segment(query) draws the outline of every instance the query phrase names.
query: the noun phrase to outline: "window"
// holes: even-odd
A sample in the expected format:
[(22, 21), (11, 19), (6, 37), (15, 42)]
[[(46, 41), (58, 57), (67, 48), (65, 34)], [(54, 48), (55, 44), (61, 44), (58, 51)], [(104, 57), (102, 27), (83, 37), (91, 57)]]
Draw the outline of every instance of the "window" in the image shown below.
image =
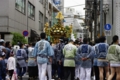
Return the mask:
[(25, 14), (25, 1), (27, 0), (16, 0), (15, 7), (16, 9)]
[(31, 19), (35, 20), (35, 7), (30, 3), (28, 3), (28, 15)]
[(39, 30), (42, 31), (43, 31), (43, 15), (40, 11), (39, 13)]
[(43, 0), (38, 0), (42, 3), (40, 4), (43, 4)]

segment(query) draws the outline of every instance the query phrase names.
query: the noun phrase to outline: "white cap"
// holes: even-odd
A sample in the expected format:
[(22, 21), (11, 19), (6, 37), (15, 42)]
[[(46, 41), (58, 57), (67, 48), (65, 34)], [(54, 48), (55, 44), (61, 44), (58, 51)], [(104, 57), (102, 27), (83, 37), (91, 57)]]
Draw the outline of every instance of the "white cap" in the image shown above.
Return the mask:
[(5, 42), (4, 39), (0, 39), (0, 42)]
[(5, 54), (6, 53), (2, 52), (2, 56), (5, 56)]

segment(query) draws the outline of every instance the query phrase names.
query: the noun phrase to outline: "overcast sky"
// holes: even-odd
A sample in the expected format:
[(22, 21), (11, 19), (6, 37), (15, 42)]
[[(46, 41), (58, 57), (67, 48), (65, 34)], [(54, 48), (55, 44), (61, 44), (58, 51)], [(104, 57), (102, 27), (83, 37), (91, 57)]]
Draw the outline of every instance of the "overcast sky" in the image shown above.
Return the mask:
[[(64, 0), (64, 7), (75, 6), (76, 5), (85, 4), (85, 0)], [(71, 7), (76, 9), (74, 10), (78, 12), (82, 15), (85, 15), (85, 10), (82, 9), (85, 8), (85, 5), (80, 6), (73, 7)]]

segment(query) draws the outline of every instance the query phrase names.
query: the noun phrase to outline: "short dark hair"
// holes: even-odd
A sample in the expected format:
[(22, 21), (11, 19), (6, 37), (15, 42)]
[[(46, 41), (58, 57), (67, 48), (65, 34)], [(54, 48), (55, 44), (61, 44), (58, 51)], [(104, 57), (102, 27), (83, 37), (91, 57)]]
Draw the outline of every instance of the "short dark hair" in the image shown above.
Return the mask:
[(69, 41), (70, 42), (74, 42), (71, 38)]
[(75, 45), (80, 43), (79, 42), (78, 40), (77, 40), (76, 39), (74, 43)]
[(99, 40), (101, 42), (105, 42), (106, 38), (105, 36), (101, 36)]
[(113, 43), (114, 43), (120, 38), (116, 35), (114, 35), (113, 38)]
[(24, 44), (22, 43), (21, 43), (19, 45), (21, 49)]
[(92, 46), (94, 44), (92, 42), (88, 42), (90, 43), (88, 44)]
[(40, 35), (41, 39), (45, 39), (46, 38), (46, 34), (45, 33), (41, 33)]
[(84, 37), (83, 42), (85, 45), (88, 41), (88, 39), (86, 38), (85, 39)]
[(5, 47), (9, 47), (10, 43), (8, 40), (5, 44)]
[(4, 43), (5, 42), (0, 42), (0, 45), (3, 45)]
[(99, 43), (100, 42), (98, 37), (96, 40), (95, 38), (95, 44)]
[(32, 44), (32, 47), (34, 47), (36, 43), (34, 41)]
[(32, 46), (32, 43), (29, 43), (29, 46)]

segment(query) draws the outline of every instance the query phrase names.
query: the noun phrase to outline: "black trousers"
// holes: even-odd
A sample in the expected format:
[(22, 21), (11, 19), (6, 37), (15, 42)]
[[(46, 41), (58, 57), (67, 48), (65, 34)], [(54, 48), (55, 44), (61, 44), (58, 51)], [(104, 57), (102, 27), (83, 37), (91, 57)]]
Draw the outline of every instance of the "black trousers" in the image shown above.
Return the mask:
[(64, 74), (63, 68), (64, 70), (63, 65), (62, 61), (60, 65), (58, 61), (57, 63), (57, 70), (58, 78), (63, 79), (64, 79), (64, 75), (63, 72)]
[(56, 64), (52, 64), (52, 78), (54, 75), (54, 78), (57, 70), (57, 68)]
[(28, 69), (29, 77), (37, 77), (38, 75), (38, 67), (36, 66), (28, 66)]
[(10, 78), (11, 80), (14, 70), (8, 70)]
[(64, 67), (64, 70), (65, 80), (68, 80), (69, 75), (71, 74), (71, 79), (69, 80), (74, 80), (75, 74), (75, 67)]
[(99, 70), (98, 66), (94, 66), (95, 78), (97, 80), (99, 80)]

